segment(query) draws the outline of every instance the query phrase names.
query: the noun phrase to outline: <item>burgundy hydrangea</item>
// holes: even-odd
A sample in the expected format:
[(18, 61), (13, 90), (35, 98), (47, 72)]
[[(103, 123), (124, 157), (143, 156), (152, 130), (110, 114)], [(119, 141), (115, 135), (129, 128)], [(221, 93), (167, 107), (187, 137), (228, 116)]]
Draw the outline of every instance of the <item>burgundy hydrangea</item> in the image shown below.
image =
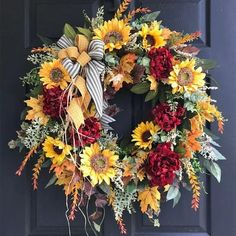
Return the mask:
[[(85, 145), (94, 143), (100, 138), (101, 134), (100, 135), (101, 129), (101, 124), (96, 117), (90, 117), (86, 119), (84, 125), (81, 126), (78, 131), (78, 134), (73, 131), (71, 133), (72, 143), (74, 138), (75, 145), (78, 146), (85, 146)], [(79, 138), (78, 136), (79, 133)]]
[(175, 171), (179, 170), (180, 167), (179, 154), (171, 150), (171, 144), (169, 143), (161, 143), (163, 144), (158, 144), (157, 148), (154, 150), (150, 151), (149, 155), (148, 156), (148, 160), (146, 165), (146, 169), (150, 183), (151, 186), (156, 186), (163, 187), (168, 184), (172, 184), (174, 180), (175, 176)]
[(150, 65), (150, 69), (151, 75), (157, 79), (158, 80), (164, 80), (168, 78), (170, 73), (172, 70), (173, 65), (172, 63), (173, 57), (171, 53), (167, 48), (163, 47), (161, 48), (153, 48), (149, 51)]
[(60, 116), (64, 115), (64, 111), (67, 103), (67, 95), (65, 95), (63, 89), (62, 91), (59, 87), (55, 87), (47, 90), (45, 86), (43, 92), (44, 99), (43, 112), (53, 118), (57, 118)]
[(179, 105), (178, 105), (176, 109), (171, 109), (170, 105), (167, 103), (160, 103), (160, 104), (153, 108), (152, 112), (155, 122), (159, 125), (161, 129), (167, 132), (168, 132), (175, 128), (182, 123), (182, 119), (185, 113), (185, 109), (183, 106)]

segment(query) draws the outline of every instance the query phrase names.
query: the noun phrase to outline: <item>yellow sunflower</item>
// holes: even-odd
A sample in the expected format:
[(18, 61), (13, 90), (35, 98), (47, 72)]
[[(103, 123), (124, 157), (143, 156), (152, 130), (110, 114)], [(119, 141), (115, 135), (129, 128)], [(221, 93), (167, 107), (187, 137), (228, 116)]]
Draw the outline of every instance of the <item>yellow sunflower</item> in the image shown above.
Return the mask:
[(43, 101), (44, 99), (42, 95), (39, 95), (38, 98), (29, 97), (31, 98), (27, 100), (25, 100), (25, 102), (29, 108), (30, 107), (31, 109), (27, 111), (26, 120), (32, 120), (39, 119), (42, 124), (46, 125), (49, 119), (49, 117), (48, 116), (44, 114), (43, 109)]
[(49, 136), (48, 135), (43, 144), (43, 151), (45, 152), (45, 156), (52, 159), (53, 164), (61, 164), (65, 158), (65, 157), (69, 155), (72, 148), (71, 146), (66, 144), (58, 139), (55, 139)]
[(101, 26), (97, 29), (94, 30), (96, 36), (94, 37), (100, 39), (105, 42), (105, 49), (109, 49), (109, 51), (113, 51), (115, 49), (121, 49), (123, 45), (127, 45), (126, 44), (129, 40), (130, 30), (132, 29), (123, 21), (125, 20), (119, 20), (115, 18), (114, 19), (107, 21)]
[(153, 21), (149, 27), (147, 24), (143, 24), (142, 29), (139, 33), (140, 35), (143, 39), (142, 43), (144, 49), (149, 49), (152, 47), (158, 48), (166, 45), (166, 42), (163, 33), (163, 29), (160, 29), (160, 22), (154, 21), (154, 23)]
[(60, 64), (60, 60), (54, 60), (51, 62), (47, 62), (43, 63), (39, 72), (39, 76), (42, 78), (40, 80), (44, 83), (42, 84), (47, 86), (45, 87), (48, 89), (50, 89), (54, 87), (59, 87), (63, 90), (68, 86), (68, 82), (72, 81), (68, 73), (61, 63)]
[(153, 124), (155, 123), (151, 122), (147, 122), (145, 123), (143, 122), (138, 125), (138, 127), (133, 131), (132, 138), (133, 138), (132, 141), (135, 142), (135, 145), (141, 148), (147, 149), (151, 149), (153, 141), (153, 136), (160, 130), (159, 126)]
[(82, 172), (84, 177), (88, 177), (89, 176), (91, 180), (91, 184), (94, 186), (97, 184), (101, 184), (104, 180), (109, 186), (110, 184), (110, 180), (114, 178), (116, 174), (116, 172), (114, 168), (118, 159), (118, 157), (114, 152), (107, 149), (101, 150), (99, 145), (100, 144), (96, 143), (95, 144), (91, 144), (89, 147), (85, 147), (82, 154), (80, 155), (81, 159), (81, 164), (80, 169)]
[(193, 92), (204, 86), (205, 82), (204, 78), (205, 78), (206, 74), (202, 73), (202, 69), (203, 68), (199, 67), (195, 70), (195, 63), (196, 65), (195, 59), (191, 59), (191, 60), (188, 59), (184, 61), (177, 64), (173, 67), (173, 71), (171, 72), (169, 77), (168, 82), (172, 87), (172, 93), (181, 92), (179, 93), (189, 92)]

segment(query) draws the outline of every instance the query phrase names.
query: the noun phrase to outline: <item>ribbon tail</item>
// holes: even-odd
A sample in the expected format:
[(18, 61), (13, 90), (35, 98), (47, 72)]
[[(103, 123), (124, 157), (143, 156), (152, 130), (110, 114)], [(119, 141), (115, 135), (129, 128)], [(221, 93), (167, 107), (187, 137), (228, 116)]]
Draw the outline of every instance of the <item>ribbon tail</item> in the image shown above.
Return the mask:
[(67, 108), (67, 112), (74, 124), (77, 130), (80, 128), (81, 124), (84, 124), (84, 117), (79, 98), (73, 98), (70, 103), (69, 107)]
[(100, 79), (100, 74), (97, 69), (95, 64), (92, 62), (91, 62), (86, 66), (85, 70), (86, 74), (86, 82), (87, 88), (95, 104), (96, 108), (97, 111), (100, 117), (102, 117), (103, 111), (103, 90)]
[(101, 124), (104, 129), (109, 130), (113, 130), (113, 128), (108, 124), (115, 121), (115, 119), (108, 115), (104, 113), (103, 114), (101, 118)]
[(62, 62), (62, 63), (64, 67), (68, 72), (72, 78), (73, 79), (75, 79), (77, 76), (79, 72), (81, 67), (79, 63), (73, 64), (73, 63), (69, 58), (65, 58)]

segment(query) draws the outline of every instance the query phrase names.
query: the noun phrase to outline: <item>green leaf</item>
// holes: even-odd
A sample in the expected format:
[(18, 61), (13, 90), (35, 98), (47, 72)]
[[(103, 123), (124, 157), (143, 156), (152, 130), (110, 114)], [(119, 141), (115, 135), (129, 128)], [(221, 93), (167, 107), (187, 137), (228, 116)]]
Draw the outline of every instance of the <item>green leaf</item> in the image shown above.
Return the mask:
[(217, 65), (217, 64), (214, 60), (206, 59), (202, 59), (197, 62), (197, 66), (201, 66), (204, 72), (205, 71), (210, 70), (216, 67)]
[(218, 81), (213, 77), (210, 75), (205, 76), (210, 79), (210, 81), (214, 82), (216, 86), (219, 86), (220, 85)]
[(25, 95), (28, 97), (38, 97), (38, 95), (42, 94), (43, 88), (43, 86), (41, 85), (36, 87), (35, 87), (29, 91), (31, 92)]
[(157, 93), (157, 89), (156, 91), (152, 90), (148, 92), (145, 98), (145, 102), (147, 102), (155, 98), (156, 97), (158, 92)]
[(23, 143), (18, 143), (19, 151), (20, 153), (24, 148), (25, 147)]
[(181, 192), (179, 191), (175, 198), (173, 200), (173, 208), (177, 205), (181, 197)]
[(76, 27), (80, 33), (81, 33), (88, 38), (89, 41), (92, 39), (93, 33), (88, 29), (80, 27)]
[(25, 120), (25, 118), (27, 114), (28, 109), (26, 108), (21, 112), (20, 117), (21, 120)]
[(217, 180), (219, 183), (221, 180), (221, 170), (218, 164), (212, 161), (206, 160), (205, 159), (203, 163), (206, 168)]
[(47, 188), (52, 185), (56, 182), (57, 178), (54, 174), (51, 179), (49, 181), (45, 187), (46, 188)]
[(177, 146), (175, 149), (175, 153), (176, 152), (182, 156), (184, 156), (185, 152), (186, 154), (186, 149), (185, 148), (181, 146)]
[(150, 65), (150, 59), (147, 57), (143, 57), (140, 62), (140, 64), (144, 66), (145, 67), (149, 67)]
[(129, 183), (126, 187), (126, 191), (131, 194), (132, 193), (136, 192), (137, 188), (137, 185), (133, 182)]
[(113, 54), (110, 54), (106, 53), (105, 56), (105, 60), (108, 64), (110, 67), (114, 67), (118, 65), (119, 63), (119, 57), (118, 59), (117, 55)]
[(93, 221), (93, 225), (95, 230), (98, 232), (102, 231), (101, 230), (101, 226), (96, 223)]
[(185, 129), (190, 131), (191, 129), (191, 124), (189, 119), (184, 119), (182, 123), (182, 127)]
[(219, 140), (219, 137), (212, 133), (211, 130), (207, 129), (209, 128), (204, 127), (204, 132), (214, 140)]
[(42, 36), (38, 34), (37, 37), (38, 35), (38, 37), (42, 42), (43, 43), (46, 45), (50, 45), (53, 44), (53, 41), (50, 39), (46, 37)]
[(212, 139), (210, 141), (211, 144), (217, 147), (221, 147), (219, 144)]
[(75, 39), (76, 33), (72, 26), (70, 24), (66, 23), (64, 27), (64, 34), (65, 34), (67, 38), (69, 38), (73, 40)]
[(173, 199), (177, 197), (175, 196), (177, 196), (179, 192), (179, 188), (173, 185), (171, 186), (170, 187), (167, 194), (166, 199), (168, 201)]
[(143, 16), (141, 19), (143, 22), (150, 22), (155, 21), (158, 16), (159, 16), (160, 12), (161, 11), (156, 11), (151, 13), (150, 13)]
[(143, 83), (139, 83), (135, 85), (131, 88), (131, 92), (135, 93), (136, 94), (143, 94), (149, 91), (150, 87), (150, 83), (148, 82), (141, 82)]
[(217, 159), (218, 160), (226, 160), (226, 156), (225, 158), (216, 148), (212, 147), (213, 153), (214, 151), (215, 156)]
[(50, 159), (47, 160), (47, 161), (42, 164), (42, 168), (46, 168), (50, 166), (52, 163)]
[(187, 114), (186, 115), (188, 119), (189, 120), (194, 117), (198, 114), (196, 111), (187, 111)]
[(110, 189), (109, 184), (108, 186), (105, 182), (101, 182), (103, 183), (99, 185), (100, 188), (104, 193), (109, 194), (110, 193)]

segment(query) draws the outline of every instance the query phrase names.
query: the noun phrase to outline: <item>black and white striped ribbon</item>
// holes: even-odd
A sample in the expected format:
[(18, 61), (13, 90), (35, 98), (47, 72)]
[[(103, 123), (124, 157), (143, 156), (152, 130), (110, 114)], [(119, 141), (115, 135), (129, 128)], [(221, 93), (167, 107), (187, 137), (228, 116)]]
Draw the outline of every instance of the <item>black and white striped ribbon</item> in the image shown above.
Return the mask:
[(74, 45), (72, 40), (68, 38), (64, 35), (58, 40), (57, 45), (61, 48), (66, 48), (70, 46), (73, 46)]
[[(95, 104), (98, 113), (101, 118), (103, 115), (103, 90), (100, 78), (101, 73), (105, 70), (105, 65), (100, 61), (103, 59), (104, 53), (104, 44), (105, 43), (100, 40), (92, 40), (89, 45), (87, 54), (91, 57), (91, 61), (88, 64), (83, 67), (83, 71), (85, 72), (86, 78), (86, 85), (89, 92)], [(81, 69), (81, 65), (78, 63), (73, 63), (69, 58), (65, 58), (62, 62), (63, 65), (73, 79), (78, 75)], [(69, 40), (64, 34), (59, 40), (56, 44), (61, 48), (66, 48), (70, 46), (73, 46), (73, 42), (70, 38)]]
[(104, 130), (105, 129), (110, 130), (114, 129), (108, 124), (115, 121), (115, 119), (110, 116), (106, 115), (108, 114), (103, 113), (103, 116), (101, 118), (101, 124)]

